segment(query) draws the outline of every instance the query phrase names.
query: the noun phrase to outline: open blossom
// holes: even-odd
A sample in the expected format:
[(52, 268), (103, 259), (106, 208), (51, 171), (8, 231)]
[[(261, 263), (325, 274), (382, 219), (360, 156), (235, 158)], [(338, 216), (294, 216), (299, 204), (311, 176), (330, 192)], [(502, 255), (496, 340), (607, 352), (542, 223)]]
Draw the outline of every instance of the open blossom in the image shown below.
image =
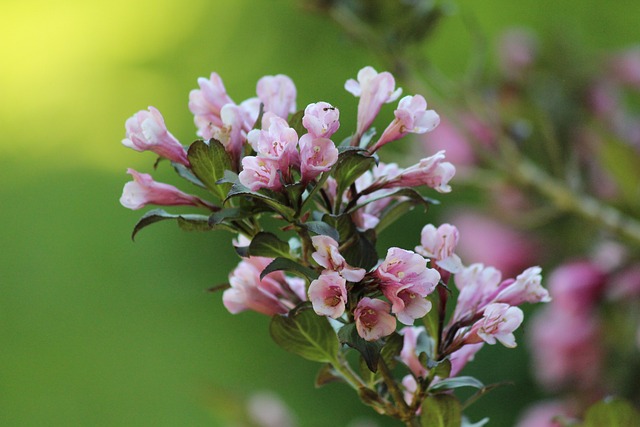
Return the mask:
[(454, 252), (459, 239), (459, 233), (455, 226), (448, 224), (442, 224), (437, 228), (431, 224), (426, 224), (421, 231), (421, 245), (415, 248), (416, 252), (434, 261), (438, 266), (444, 270), (454, 273), (463, 268), (460, 258)]
[(263, 270), (274, 259), (261, 257), (250, 257), (242, 260), (229, 276), (230, 287), (223, 292), (223, 303), (232, 315), (249, 309), (269, 316), (286, 313), (302, 301), (306, 300), (304, 281), (286, 277), (281, 271), (273, 272), (260, 279), (260, 275)]
[(246, 156), (242, 158), (242, 170), (238, 176), (240, 183), (247, 187), (252, 191), (256, 191), (263, 188), (275, 191), (282, 189), (282, 183), (278, 174), (279, 166), (277, 162), (273, 160), (252, 156)]
[(370, 149), (371, 152), (375, 152), (384, 145), (388, 143), (401, 138), (410, 133), (423, 134), (431, 131), (436, 128), (439, 123), (440, 119), (437, 113), (433, 110), (427, 110), (427, 101), (420, 95), (402, 97), (397, 108), (394, 113), (396, 117), (388, 126), (375, 144)]
[(333, 238), (323, 235), (318, 235), (311, 238), (314, 247), (316, 251), (312, 253), (312, 257), (318, 264), (326, 269), (336, 271), (347, 280), (351, 282), (357, 282), (361, 281), (366, 273), (365, 269), (359, 268), (355, 268), (348, 265), (343, 256), (339, 253), (338, 244)]
[(200, 89), (193, 89), (189, 95), (189, 109), (194, 115), (194, 119), (195, 123), (198, 128), (198, 135), (206, 139), (210, 139), (213, 135), (214, 128), (223, 126), (221, 116), (221, 108), (227, 104), (233, 104), (232, 100), (227, 93), (221, 78), (217, 73), (213, 72), (209, 79), (202, 77), (197, 79)]
[(387, 302), (377, 299), (372, 299), (368, 297), (364, 297), (359, 301), (354, 313), (357, 331), (360, 336), (367, 341), (374, 341), (378, 339), (389, 335), (395, 331), (396, 325), (396, 319), (389, 313), (390, 307)]
[(431, 308), (431, 303), (425, 297), (435, 289), (440, 279), (440, 275), (435, 269), (427, 268), (427, 260), (420, 255), (413, 252), (393, 247), (388, 250), (386, 258), (374, 273), (379, 278), (381, 291), (392, 304), (392, 311), (403, 324), (412, 325), (415, 319), (423, 317)]
[(126, 172), (132, 176), (134, 180), (125, 184), (120, 202), (125, 207), (134, 210), (140, 209), (148, 204), (152, 204), (164, 206), (179, 205), (187, 205), (213, 208), (213, 205), (195, 196), (183, 192), (177, 188), (171, 185), (154, 181), (151, 175), (138, 172), (130, 168)]
[(488, 305), (485, 309), (482, 318), (475, 323), (465, 337), (465, 343), (472, 344), (483, 341), (489, 344), (495, 344), (496, 340), (501, 342), (505, 347), (512, 348), (516, 346), (515, 337), (513, 333), (520, 325), (523, 320), (523, 313), (521, 309), (501, 303), (494, 303)]
[(403, 346), (400, 354), (400, 358), (405, 365), (409, 368), (415, 377), (426, 377), (427, 371), (420, 361), (417, 349), (418, 341), (420, 334), (426, 333), (426, 329), (422, 326), (418, 327), (405, 327), (399, 331), (402, 336), (403, 334)]
[(302, 119), (302, 123), (305, 129), (314, 137), (330, 138), (338, 129), (340, 125), (339, 118), (339, 111), (337, 108), (326, 102), (311, 103), (305, 108), (304, 115)]
[(497, 295), (491, 299), (494, 302), (506, 303), (510, 305), (519, 305), (525, 302), (531, 303), (544, 302), (548, 302), (552, 300), (548, 292), (541, 284), (541, 268), (536, 266), (527, 269), (514, 280), (508, 280), (500, 284)]
[(300, 165), (302, 182), (306, 183), (314, 179), (323, 172), (329, 171), (336, 162), (338, 158), (338, 151), (334, 143), (330, 139), (322, 137), (314, 137), (310, 134), (305, 134), (299, 139), (300, 155)]
[(288, 125), (287, 121), (271, 112), (268, 112), (263, 115), (262, 124), (262, 130), (256, 129), (249, 132), (247, 136), (248, 141), (257, 153), (259, 157), (276, 161), (280, 169), (285, 177), (290, 166), (298, 166), (299, 162), (299, 155), (296, 148), (298, 143), (298, 136), (296, 131)]
[(220, 111), (222, 123), (221, 127), (217, 128), (213, 131), (212, 137), (221, 142), (227, 152), (231, 155), (233, 162), (237, 165), (241, 158), (245, 137), (243, 129), (244, 125), (244, 113), (240, 106), (232, 104), (227, 104)]
[(147, 111), (143, 110), (138, 112), (128, 119), (125, 124), (126, 132), (126, 138), (122, 140), (122, 144), (137, 151), (151, 151), (161, 157), (166, 158), (174, 162), (189, 166), (186, 150), (172, 134), (167, 129), (163, 118), (160, 112), (155, 108), (150, 106)]
[(336, 318), (340, 317), (344, 312), (347, 299), (346, 280), (335, 271), (325, 270), (321, 274), (317, 279), (312, 281), (308, 289), (309, 299), (312, 303), (314, 310), (317, 314)]
[(288, 115), (296, 112), (296, 89), (292, 79), (285, 75), (280, 74), (275, 76), (265, 76), (260, 79), (257, 84), (257, 93), (260, 100), (264, 105), (264, 111), (272, 113), (286, 120)]
[(357, 140), (368, 129), (380, 110), (382, 104), (392, 102), (398, 98), (402, 92), (402, 88), (395, 89), (395, 78), (388, 72), (377, 73), (374, 68), (368, 66), (363, 68), (358, 72), (357, 81), (353, 79), (349, 79), (345, 84), (345, 90), (360, 98), (358, 106), (357, 127)]
[(423, 159), (417, 164), (405, 169), (395, 176), (389, 178), (382, 186), (382, 188), (415, 187), (425, 185), (441, 193), (447, 193), (451, 191), (451, 187), (447, 184), (455, 174), (455, 167), (450, 163), (444, 161), (445, 157), (443, 150), (434, 155)]

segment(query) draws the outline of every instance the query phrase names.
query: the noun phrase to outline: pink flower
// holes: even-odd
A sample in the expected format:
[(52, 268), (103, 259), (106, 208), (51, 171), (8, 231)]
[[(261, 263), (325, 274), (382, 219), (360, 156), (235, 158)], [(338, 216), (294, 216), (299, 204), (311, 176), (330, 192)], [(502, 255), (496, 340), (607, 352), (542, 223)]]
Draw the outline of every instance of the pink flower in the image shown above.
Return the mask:
[(344, 313), (347, 300), (346, 280), (335, 271), (326, 270), (321, 273), (318, 279), (312, 281), (309, 287), (309, 300), (312, 302), (314, 310), (317, 314), (331, 317), (335, 319), (339, 317)]
[(241, 107), (231, 104), (226, 104), (220, 111), (220, 115), (222, 122), (222, 126), (213, 130), (212, 138), (214, 138), (222, 143), (226, 150), (231, 156), (235, 165), (239, 163), (242, 156), (242, 151), (245, 139), (245, 135), (243, 131), (244, 123), (244, 112)]
[(299, 139), (300, 155), (300, 165), (302, 177), (302, 182), (307, 183), (314, 179), (323, 172), (329, 171), (336, 162), (338, 158), (338, 151), (333, 142), (329, 139), (321, 137), (314, 137), (310, 134), (305, 134)]
[(426, 224), (421, 231), (421, 246), (416, 246), (415, 251), (425, 257), (432, 259), (438, 266), (447, 271), (455, 273), (463, 268), (460, 258), (454, 252), (459, 239), (459, 234), (457, 228), (449, 224), (442, 224), (437, 228), (431, 224)]
[(394, 113), (396, 117), (385, 130), (373, 147), (368, 150), (373, 153), (384, 145), (395, 140), (402, 138), (408, 133), (424, 134), (433, 130), (439, 123), (440, 119), (437, 113), (433, 110), (427, 110), (427, 102), (421, 95), (407, 96), (401, 99), (398, 106)]
[(451, 366), (450, 377), (454, 377), (458, 375), (462, 369), (466, 366), (466, 364), (474, 359), (475, 355), (483, 346), (484, 342), (473, 344), (468, 344), (464, 345), (459, 349), (450, 354), (450, 358)]
[(425, 327), (419, 326), (421, 327), (404, 327), (400, 332), (403, 337), (403, 346), (400, 354), (400, 358), (405, 365), (409, 368), (415, 377), (426, 377), (427, 371), (420, 361), (417, 350), (418, 339), (421, 333), (426, 333)]
[(471, 319), (477, 313), (483, 310), (489, 301), (491, 296), (495, 294), (501, 282), (502, 275), (499, 270), (489, 266), (485, 267), (482, 263), (476, 263), (462, 269), (454, 275), (455, 283), (460, 292), (457, 300), (457, 304), (454, 312), (453, 321), (461, 321)]
[(160, 112), (155, 107), (149, 107), (149, 111), (140, 111), (126, 121), (126, 138), (122, 140), (122, 144), (137, 151), (151, 151), (159, 156), (189, 167), (189, 163), (186, 151), (176, 138), (167, 130), (164, 120)]
[(465, 166), (470, 166), (476, 163), (476, 157), (468, 139), (464, 132), (458, 129), (448, 120), (442, 118), (440, 124), (427, 136), (422, 139), (424, 146), (425, 152), (431, 152), (435, 151), (446, 150), (447, 157), (456, 167)]
[(553, 271), (549, 277), (549, 287), (554, 299), (554, 306), (573, 313), (591, 311), (598, 301), (605, 286), (606, 276), (604, 272), (596, 265), (588, 261), (575, 261), (560, 266)]
[(260, 275), (263, 269), (273, 260), (269, 258), (257, 257), (252, 257), (242, 260), (229, 277), (230, 288), (226, 289), (223, 294), (223, 303), (230, 313), (235, 314), (249, 309), (266, 315), (285, 314), (299, 303), (307, 299), (304, 293), (304, 282), (300, 288), (301, 282), (288, 278), (280, 271), (270, 273), (260, 280)]
[[(375, 188), (380, 186), (380, 183), (385, 181), (388, 176), (396, 176), (401, 170), (397, 164), (380, 162), (379, 164), (373, 167), (371, 171), (367, 171), (355, 180), (356, 190), (362, 193), (364, 190), (367, 194), (360, 196), (359, 203), (366, 204), (352, 214), (353, 222), (361, 229), (370, 229), (375, 227), (380, 221), (380, 215), (389, 204), (393, 201), (394, 197), (382, 197), (386, 194), (393, 193), (394, 189), (366, 191), (370, 187)], [(377, 200), (368, 201), (375, 198)], [(343, 201), (347, 201), (346, 197)]]
[(275, 191), (282, 189), (282, 183), (278, 174), (279, 166), (277, 162), (273, 160), (252, 156), (246, 156), (242, 158), (242, 170), (238, 176), (240, 183), (247, 187), (252, 191), (256, 191), (262, 188), (266, 188)]
[(507, 280), (500, 285), (496, 296), (492, 298), (492, 302), (500, 302), (515, 306), (519, 305), (525, 302), (531, 303), (546, 302), (552, 301), (548, 292), (541, 284), (541, 268), (536, 266), (527, 269), (514, 280)]
[(561, 427), (565, 425), (564, 423), (554, 421), (554, 418), (558, 416), (568, 416), (570, 412), (569, 411), (565, 404), (559, 401), (548, 401), (544, 402), (538, 403), (526, 410), (517, 422), (516, 427)]
[(292, 80), (287, 76), (280, 74), (275, 76), (265, 76), (260, 79), (257, 84), (257, 93), (260, 100), (264, 105), (264, 111), (272, 113), (286, 120), (288, 115), (296, 112), (296, 89)]
[(509, 348), (516, 347), (515, 337), (513, 333), (520, 325), (523, 320), (523, 312), (517, 307), (510, 306), (502, 303), (491, 303), (485, 309), (482, 318), (474, 324), (465, 337), (465, 343), (474, 344), (483, 341), (489, 344), (495, 344), (496, 340), (501, 342), (505, 346)]
[(201, 207), (214, 208), (211, 204), (195, 196), (187, 194), (175, 187), (171, 185), (154, 181), (151, 175), (138, 172), (130, 168), (126, 172), (132, 176), (134, 180), (125, 184), (120, 202), (125, 207), (134, 210), (140, 209), (148, 204), (152, 204), (164, 206), (179, 205), (188, 205)]
[(380, 110), (382, 104), (395, 101), (402, 94), (402, 89), (395, 90), (395, 80), (391, 74), (387, 72), (377, 73), (372, 67), (368, 66), (363, 68), (358, 72), (357, 81), (350, 79), (345, 83), (345, 89), (360, 99), (358, 106), (357, 131), (355, 140), (358, 141), (364, 132), (368, 129)]
[(255, 129), (249, 132), (247, 136), (248, 141), (261, 158), (268, 159), (276, 161), (285, 179), (288, 177), (288, 170), (290, 166), (299, 166), (299, 156), (296, 148), (298, 143), (298, 136), (295, 130), (289, 127), (287, 121), (270, 112), (264, 114), (262, 121), (262, 130)]
[(221, 117), (221, 110), (224, 105), (233, 103), (232, 99), (227, 95), (226, 90), (220, 77), (217, 73), (212, 72), (209, 80), (202, 77), (198, 78), (199, 89), (192, 90), (189, 95), (189, 109), (194, 115), (194, 119), (195, 123), (198, 128), (198, 135), (206, 139), (210, 139), (213, 135), (214, 129), (223, 125)]
[(396, 323), (396, 319), (389, 312), (390, 308), (389, 304), (381, 300), (364, 297), (359, 301), (354, 313), (357, 331), (360, 336), (367, 341), (374, 341), (378, 339), (389, 335), (395, 331)]
[(640, 298), (640, 263), (636, 263), (626, 268), (611, 278), (607, 291), (607, 296), (614, 300), (619, 300), (623, 299), (636, 298)]
[(312, 136), (318, 138), (330, 138), (338, 129), (340, 125), (339, 118), (339, 110), (328, 103), (324, 102), (319, 102), (310, 104), (306, 107), (302, 121), (303, 125)]
[(412, 325), (415, 319), (423, 317), (431, 308), (431, 303), (425, 297), (435, 289), (440, 279), (440, 274), (434, 269), (426, 268), (427, 260), (420, 255), (403, 249), (392, 247), (388, 251), (385, 259), (375, 272), (380, 282), (381, 291), (392, 304), (392, 311), (397, 317), (399, 321), (407, 325)]
[(640, 90), (640, 47), (635, 47), (619, 53), (612, 58), (610, 62), (610, 69), (612, 77), (618, 82)]
[(423, 159), (417, 164), (410, 167), (402, 171), (396, 176), (389, 178), (380, 188), (415, 187), (425, 185), (441, 193), (446, 193), (452, 191), (448, 183), (455, 173), (455, 168), (451, 163), (443, 161), (445, 157), (443, 150), (434, 155)]
[(531, 33), (521, 29), (512, 29), (503, 34), (499, 42), (499, 49), (498, 53), (499, 65), (504, 75), (512, 79), (521, 79), (532, 66), (537, 56), (537, 41)]
[(318, 235), (311, 238), (314, 247), (316, 251), (312, 253), (312, 258), (321, 266), (327, 269), (332, 270), (337, 272), (348, 281), (356, 283), (362, 280), (367, 272), (361, 268), (355, 268), (347, 264), (343, 256), (339, 253), (338, 244), (333, 238), (323, 235)]

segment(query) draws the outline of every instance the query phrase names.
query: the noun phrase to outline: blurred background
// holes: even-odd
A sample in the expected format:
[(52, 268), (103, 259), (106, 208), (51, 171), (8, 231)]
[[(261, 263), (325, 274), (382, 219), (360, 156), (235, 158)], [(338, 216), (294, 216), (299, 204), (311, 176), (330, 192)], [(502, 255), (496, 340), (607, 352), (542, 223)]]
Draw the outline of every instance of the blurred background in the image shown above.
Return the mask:
[[(256, 81), (263, 75), (284, 73), (296, 82), (299, 108), (322, 99), (340, 108), (342, 123), (354, 123), (357, 101), (342, 88), (366, 64), (382, 70), (375, 57), (347, 37), (335, 23), (292, 0), (252, 1), (156, 0), (66, 1), (6, 0), (0, 4), (0, 215), (2, 251), (0, 266), (0, 426), (176, 426), (228, 426), (251, 394), (265, 389), (277, 393), (294, 412), (301, 426), (340, 426), (364, 419), (392, 426), (361, 405), (347, 387), (336, 383), (317, 390), (312, 386), (318, 366), (287, 353), (272, 343), (268, 334), (268, 318), (255, 313), (229, 314), (221, 304), (221, 295), (208, 293), (207, 288), (223, 282), (238, 260), (230, 247), (231, 235), (223, 233), (186, 234), (169, 222), (142, 231), (133, 244), (129, 232), (142, 213), (127, 210), (118, 203), (128, 166), (149, 174), (155, 160), (154, 155), (137, 153), (122, 146), (125, 119), (152, 104), (163, 113), (169, 130), (185, 145), (196, 139), (192, 116), (187, 107), (189, 91), (197, 87), (196, 78), (218, 72), (235, 102), (254, 96)], [(476, 2), (459, 0), (429, 42), (429, 58), (454, 79), (468, 61), (475, 45), (474, 30), (492, 41), (507, 28), (524, 26), (543, 34), (551, 31), (570, 34), (589, 55), (638, 43), (639, 4), (625, 0), (604, 5), (593, 0)], [(514, 351), (491, 347), (480, 353), (468, 371), (486, 383), (511, 380), (514, 384), (492, 392), (467, 412), (475, 420), (489, 415), (494, 426), (510, 426), (524, 407), (542, 395), (534, 386), (525, 344)], [(412, 225), (388, 230), (381, 244), (417, 245), (419, 229), (427, 222), (437, 222), (443, 212), (435, 208), (427, 216), (411, 215)], [(159, 181), (180, 184), (168, 167), (161, 167), (153, 175)], [(445, 205), (456, 197), (455, 192), (441, 198)], [(393, 105), (382, 112), (391, 118)], [(526, 322), (519, 340), (527, 333)]]

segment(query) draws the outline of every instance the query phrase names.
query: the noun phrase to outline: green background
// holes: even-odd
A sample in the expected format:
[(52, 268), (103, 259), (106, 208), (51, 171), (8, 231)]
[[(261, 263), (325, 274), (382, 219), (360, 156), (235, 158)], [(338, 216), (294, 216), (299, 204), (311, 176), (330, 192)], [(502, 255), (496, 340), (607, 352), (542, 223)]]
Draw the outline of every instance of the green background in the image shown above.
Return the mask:
[[(364, 65), (378, 65), (366, 51), (348, 41), (335, 26), (323, 18), (303, 11), (295, 1), (113, 0), (108, 2), (4, 0), (0, 6), (0, 243), (0, 426), (189, 426), (224, 425), (226, 415), (254, 390), (274, 390), (294, 409), (302, 426), (341, 426), (362, 415), (386, 424), (367, 408), (361, 407), (346, 386), (332, 384), (319, 390), (312, 387), (317, 366), (287, 354), (270, 341), (267, 318), (251, 312), (232, 316), (221, 305), (220, 294), (207, 293), (206, 288), (225, 281), (238, 260), (230, 249), (231, 234), (190, 234), (166, 222), (141, 232), (136, 243), (130, 242), (130, 230), (143, 211), (131, 212), (118, 204), (127, 166), (151, 173), (154, 157), (122, 147), (125, 119), (152, 104), (164, 114), (169, 130), (187, 145), (196, 135), (186, 101), (198, 78), (217, 70), (235, 102), (254, 95), (256, 81), (265, 74), (287, 73), (298, 86), (298, 107), (323, 99), (340, 107), (343, 123), (354, 123), (356, 100), (341, 88)], [(639, 4), (628, 0), (606, 4), (592, 0), (458, 2), (458, 12), (444, 22), (428, 49), (433, 59), (451, 76), (461, 73), (474, 44), (462, 17), (472, 17), (491, 41), (505, 27), (528, 26), (543, 32), (559, 29), (573, 34), (594, 52), (638, 43)], [(516, 351), (486, 348), (470, 368), (485, 383), (512, 379), (516, 384), (490, 394), (468, 412), (476, 420), (487, 414), (496, 426), (510, 426), (521, 408), (538, 397), (528, 376), (523, 345)], [(415, 227), (395, 228), (384, 239), (409, 247), (415, 245), (420, 227), (432, 218), (412, 217)], [(160, 181), (179, 183), (165, 167), (153, 174)]]

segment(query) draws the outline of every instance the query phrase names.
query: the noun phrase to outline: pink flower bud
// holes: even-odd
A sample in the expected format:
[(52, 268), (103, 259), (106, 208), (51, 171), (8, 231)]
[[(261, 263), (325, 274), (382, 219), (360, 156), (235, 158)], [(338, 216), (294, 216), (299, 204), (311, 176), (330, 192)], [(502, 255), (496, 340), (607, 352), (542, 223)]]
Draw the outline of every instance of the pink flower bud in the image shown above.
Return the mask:
[(496, 340), (501, 342), (505, 347), (512, 348), (516, 347), (515, 337), (513, 333), (520, 325), (523, 320), (523, 311), (516, 307), (501, 303), (488, 304), (485, 309), (482, 318), (474, 324), (469, 332), (465, 337), (465, 343), (471, 344), (483, 341), (489, 344), (495, 344)]
[(324, 102), (319, 102), (310, 104), (306, 107), (302, 121), (303, 125), (312, 136), (318, 138), (330, 138), (338, 129), (340, 125), (339, 118), (339, 110), (328, 103)]
[(395, 101), (402, 94), (402, 89), (395, 90), (395, 80), (391, 74), (387, 72), (377, 73), (372, 67), (368, 66), (363, 68), (358, 72), (357, 81), (350, 79), (345, 83), (345, 89), (356, 97), (360, 97), (358, 108), (356, 140), (359, 140), (362, 135), (371, 125), (380, 110), (382, 104)]
[(419, 326), (421, 327), (404, 327), (400, 332), (403, 337), (403, 346), (400, 354), (400, 358), (405, 365), (407, 365), (415, 377), (426, 377), (427, 371), (420, 361), (416, 348), (420, 334), (426, 333), (425, 327)]
[(247, 187), (252, 191), (256, 191), (262, 188), (266, 188), (275, 191), (282, 189), (282, 184), (278, 174), (279, 166), (277, 162), (273, 160), (252, 156), (246, 156), (242, 158), (242, 170), (238, 176), (240, 183)]
[(164, 206), (179, 205), (186, 205), (213, 208), (213, 205), (195, 196), (187, 194), (175, 187), (171, 185), (154, 181), (151, 175), (138, 172), (130, 168), (126, 172), (132, 176), (134, 180), (125, 184), (120, 202), (125, 207), (134, 210), (140, 209), (148, 204), (152, 204)]
[(401, 99), (398, 106), (394, 113), (396, 117), (385, 130), (376, 143), (368, 150), (373, 153), (386, 144), (403, 137), (408, 133), (423, 134), (431, 131), (436, 128), (440, 121), (438, 114), (433, 110), (427, 110), (427, 102), (420, 94), (413, 96), (407, 96)]
[(499, 287), (497, 295), (491, 299), (494, 302), (500, 302), (515, 306), (519, 305), (525, 302), (531, 303), (546, 302), (551, 301), (548, 291), (541, 285), (541, 268), (536, 266), (527, 269), (514, 280), (509, 280), (502, 283)]
[(149, 107), (149, 111), (140, 111), (126, 121), (126, 138), (122, 140), (122, 144), (137, 151), (151, 151), (159, 156), (184, 165), (188, 167), (189, 163), (186, 151), (176, 138), (167, 130), (164, 120), (160, 112), (155, 107)]
[(252, 257), (242, 260), (230, 275), (229, 280), (230, 288), (225, 290), (223, 294), (223, 303), (230, 313), (235, 314), (247, 310), (252, 310), (270, 316), (277, 314), (284, 314), (306, 299), (303, 291), (301, 295), (298, 288), (299, 283), (290, 284), (291, 279), (286, 277), (281, 271), (270, 273), (260, 280), (260, 275), (264, 268), (273, 260), (269, 258), (257, 257)]
[(390, 308), (389, 304), (381, 300), (364, 297), (359, 301), (354, 313), (355, 320), (358, 333), (362, 338), (368, 341), (373, 341), (389, 335), (395, 331), (396, 325), (396, 318), (389, 313)]
[(326, 270), (321, 273), (318, 279), (312, 281), (309, 287), (309, 300), (312, 302), (314, 310), (317, 314), (331, 317), (335, 319), (341, 316), (344, 312), (347, 299), (346, 280), (335, 271)]
[(343, 256), (339, 253), (338, 244), (333, 238), (323, 235), (318, 235), (311, 238), (313, 246), (317, 250), (312, 254), (312, 258), (321, 266), (330, 270), (336, 271), (348, 281), (356, 283), (362, 280), (367, 272), (361, 268), (355, 268), (347, 264)]
[(431, 224), (426, 224), (421, 231), (421, 246), (416, 246), (415, 251), (425, 257), (432, 259), (438, 266), (447, 271), (455, 273), (463, 268), (460, 258), (454, 252), (459, 238), (459, 234), (457, 228), (449, 224), (442, 224), (437, 228)]
[(334, 144), (330, 139), (319, 137), (314, 137), (310, 134), (306, 134), (301, 137), (299, 142), (300, 152), (300, 165), (302, 177), (302, 182), (307, 183), (314, 179), (323, 172), (329, 171), (338, 159), (338, 151)]
[(441, 193), (446, 193), (452, 191), (448, 183), (455, 173), (455, 168), (451, 163), (443, 161), (445, 157), (443, 150), (432, 156), (421, 160), (419, 164), (414, 165), (402, 171), (396, 176), (390, 178), (382, 184), (381, 188), (414, 187), (425, 185)]
[(397, 316), (399, 321), (407, 325), (412, 325), (415, 319), (423, 317), (431, 308), (431, 303), (425, 297), (435, 289), (440, 279), (440, 274), (434, 269), (426, 268), (427, 260), (416, 253), (398, 248), (390, 248), (385, 259), (375, 272), (380, 281), (380, 287), (384, 295), (392, 304), (392, 312)]
[(232, 99), (227, 95), (226, 90), (220, 77), (217, 73), (213, 72), (209, 79), (203, 78), (198, 78), (199, 89), (192, 90), (189, 95), (189, 109), (194, 115), (194, 119), (195, 123), (198, 128), (198, 135), (206, 139), (211, 139), (214, 128), (222, 126), (221, 113), (222, 107), (227, 104), (233, 104)]
[(490, 266), (486, 267), (480, 262), (464, 268), (455, 274), (455, 283), (460, 292), (458, 298), (456, 307), (454, 312), (453, 321), (459, 321), (472, 318), (477, 313), (483, 310), (490, 300), (490, 297), (495, 294), (501, 281), (501, 275), (500, 271)]
[(262, 130), (255, 129), (249, 132), (247, 136), (248, 141), (261, 158), (272, 160), (276, 162), (284, 177), (287, 178), (289, 166), (299, 166), (299, 156), (296, 148), (298, 143), (298, 136), (295, 130), (289, 127), (287, 121), (269, 112), (264, 114), (262, 121)]
[(296, 112), (296, 89), (292, 80), (287, 76), (280, 74), (275, 76), (265, 76), (260, 79), (257, 84), (257, 93), (260, 100), (264, 105), (264, 111), (272, 113), (286, 120), (288, 115)]

